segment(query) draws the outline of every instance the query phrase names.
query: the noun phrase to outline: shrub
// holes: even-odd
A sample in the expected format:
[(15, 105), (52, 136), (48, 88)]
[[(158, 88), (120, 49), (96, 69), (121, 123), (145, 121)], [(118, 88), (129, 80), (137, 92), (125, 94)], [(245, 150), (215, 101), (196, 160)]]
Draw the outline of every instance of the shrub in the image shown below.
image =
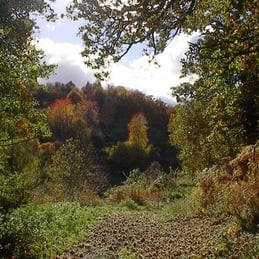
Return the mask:
[(131, 210), (139, 210), (139, 205), (133, 200), (129, 198), (126, 199), (122, 201), (121, 200), (120, 206), (126, 207)]
[(201, 191), (202, 205), (203, 208), (213, 208), (214, 211), (231, 215), (238, 219), (243, 229), (251, 231), (256, 231), (259, 223), (259, 174), (258, 176), (259, 168), (259, 142), (257, 145), (245, 147), (237, 157), (224, 166), (215, 166), (200, 173), (198, 177), (198, 185)]
[[(111, 188), (106, 194), (107, 201), (118, 204), (124, 200), (130, 199), (139, 205), (156, 204), (160, 204), (161, 202), (165, 202), (170, 201), (170, 197), (173, 192), (177, 191), (180, 193), (180, 187), (178, 191), (177, 186), (174, 175), (167, 174), (160, 170), (161, 169), (157, 170), (157, 166), (148, 168), (147, 171), (142, 172), (138, 169), (135, 169), (130, 172), (129, 176), (121, 186)], [(182, 192), (180, 197), (184, 197), (184, 193)], [(154, 171), (150, 170), (154, 167)]]
[(14, 211), (10, 214), (6, 226), (9, 235), (9, 239), (13, 242), (11, 251), (13, 256), (16, 258), (53, 258), (58, 253), (60, 253), (86, 238), (87, 230), (91, 229), (94, 225), (98, 223), (97, 216), (101, 213), (105, 213), (100, 210), (80, 207), (79, 203), (57, 203), (55, 204), (47, 204), (41, 205), (29, 204)]
[(222, 200), (220, 195), (221, 184), (218, 177), (221, 171), (222, 170), (214, 167), (209, 170), (205, 170), (198, 175), (197, 179), (198, 183), (197, 184), (200, 189), (201, 201), (201, 207), (208, 210), (212, 205), (215, 208), (216, 203), (218, 206), (221, 199)]
[(106, 150), (107, 154), (107, 157), (108, 161), (112, 167), (118, 170), (123, 171), (129, 176), (129, 172), (135, 168), (139, 168), (143, 170), (147, 167), (148, 163), (149, 157), (147, 150), (136, 144), (127, 142), (120, 142), (116, 144), (118, 145), (114, 145)]
[(107, 201), (110, 202), (118, 204), (125, 200), (129, 199), (133, 200), (136, 204), (141, 205), (145, 205), (146, 201), (150, 198), (150, 191), (143, 186), (139, 185), (130, 186), (124, 185), (125, 186), (121, 186), (112, 188), (106, 193)]
[(106, 168), (100, 161), (99, 153), (95, 149), (90, 146), (85, 146), (78, 140), (68, 139), (52, 157), (51, 162), (44, 167), (44, 179), (41, 179), (40, 183), (37, 187), (37, 189), (33, 191), (32, 200), (37, 202), (54, 201), (66, 201), (79, 202), (83, 205), (93, 205), (98, 203), (98, 194), (102, 194), (108, 187), (108, 182)]

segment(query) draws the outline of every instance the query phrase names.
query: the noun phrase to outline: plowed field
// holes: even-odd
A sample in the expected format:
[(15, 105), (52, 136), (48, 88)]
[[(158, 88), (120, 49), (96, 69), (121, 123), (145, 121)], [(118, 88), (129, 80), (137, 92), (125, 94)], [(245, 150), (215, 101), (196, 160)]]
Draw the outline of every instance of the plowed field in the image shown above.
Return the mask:
[[(223, 242), (222, 235), (222, 231), (228, 222), (220, 220), (213, 220), (203, 217), (197, 217), (172, 220), (167, 220), (161, 216), (159, 212), (145, 212), (121, 212), (110, 214), (102, 219), (102, 223), (92, 231), (85, 243), (79, 244), (57, 258), (85, 258), (92, 259), (101, 258), (105, 259), (122, 258), (149, 258), (158, 259), (181, 258), (219, 258), (219, 254), (228, 249), (227, 258), (245, 258), (249, 249), (257, 242), (259, 242), (258, 236), (250, 234), (243, 234), (231, 243)], [(258, 258), (254, 255), (249, 258)]]

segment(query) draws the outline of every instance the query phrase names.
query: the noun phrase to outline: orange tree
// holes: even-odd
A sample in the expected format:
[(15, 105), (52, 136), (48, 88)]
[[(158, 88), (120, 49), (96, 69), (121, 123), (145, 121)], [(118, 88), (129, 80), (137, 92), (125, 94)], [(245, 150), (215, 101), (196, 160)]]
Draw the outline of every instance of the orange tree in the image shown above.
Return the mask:
[(48, 118), (49, 126), (53, 134), (53, 138), (63, 142), (70, 138), (79, 139), (86, 144), (90, 142), (94, 134), (97, 134), (98, 128), (98, 107), (95, 102), (89, 101), (80, 100), (76, 103), (73, 103), (70, 98), (73, 95), (69, 95), (69, 98), (57, 99), (46, 111)]

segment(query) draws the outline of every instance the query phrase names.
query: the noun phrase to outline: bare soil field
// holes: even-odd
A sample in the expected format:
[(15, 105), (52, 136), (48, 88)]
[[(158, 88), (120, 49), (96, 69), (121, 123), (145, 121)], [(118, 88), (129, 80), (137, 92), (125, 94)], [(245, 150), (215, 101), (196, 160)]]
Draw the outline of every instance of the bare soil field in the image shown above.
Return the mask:
[(249, 234), (242, 234), (230, 241), (224, 239), (224, 231), (228, 223), (227, 219), (220, 219), (215, 220), (205, 217), (195, 217), (169, 220), (162, 216), (160, 212), (142, 211), (140, 212), (119, 212), (111, 214), (103, 218), (102, 223), (91, 232), (86, 242), (75, 246), (73, 248), (57, 258), (66, 258), (105, 259), (126, 258), (130, 259), (139, 258), (167, 259), (174, 258), (259, 258), (259, 256), (248, 254), (252, 246), (259, 242), (259, 235)]

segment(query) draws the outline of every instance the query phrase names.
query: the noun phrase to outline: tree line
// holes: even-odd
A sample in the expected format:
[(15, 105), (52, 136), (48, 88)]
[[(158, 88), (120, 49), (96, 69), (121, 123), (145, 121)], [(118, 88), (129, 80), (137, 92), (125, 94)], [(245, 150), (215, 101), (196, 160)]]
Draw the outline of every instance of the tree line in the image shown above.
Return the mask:
[(71, 82), (64, 84), (58, 83), (50, 84), (41, 89), (33, 89), (33, 97), (39, 102), (39, 108), (47, 117), (49, 127), (53, 135), (44, 141), (63, 144), (66, 140), (71, 139), (77, 140), (85, 146), (92, 146), (99, 154), (101, 159), (107, 162), (111, 174), (120, 179), (127, 175), (132, 169), (139, 168), (143, 171), (151, 163), (155, 161), (159, 162), (164, 169), (175, 168), (179, 167), (179, 163), (176, 157), (177, 150), (170, 146), (167, 128), (170, 116), (174, 109), (161, 101), (137, 91), (128, 90), (123, 87), (113, 87), (109, 86), (105, 89), (98, 82), (93, 84), (87, 83), (86, 86), (79, 89)]

